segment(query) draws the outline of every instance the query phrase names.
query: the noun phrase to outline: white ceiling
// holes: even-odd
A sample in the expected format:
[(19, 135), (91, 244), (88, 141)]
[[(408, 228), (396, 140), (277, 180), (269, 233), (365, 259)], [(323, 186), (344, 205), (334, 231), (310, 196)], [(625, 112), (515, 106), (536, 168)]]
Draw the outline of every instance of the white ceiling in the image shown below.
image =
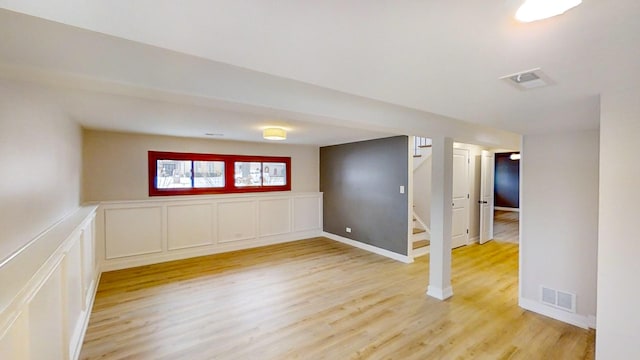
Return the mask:
[[(81, 47), (90, 48), (93, 41), (82, 44), (59, 37), (54, 39), (60, 47), (46, 46), (33, 50), (29, 48), (47, 39), (16, 36), (30, 47), (0, 45), (0, 62), (7, 64), (18, 64), (87, 76), (108, 78), (113, 81), (182, 93), (197, 94), (254, 106), (286, 108), (296, 114), (319, 115), (318, 105), (303, 97), (308, 89), (298, 92), (301, 96), (279, 106), (266, 93), (240, 95), (254, 90), (244, 86), (235, 96), (213, 92), (205, 66), (195, 62), (209, 60), (260, 72), (242, 75), (247, 82), (271, 75), (405, 107), (420, 110), (428, 118), (450, 123), (455, 119), (523, 134), (597, 128), (599, 120), (599, 93), (637, 85), (640, 78), (640, 2), (631, 0), (605, 1), (585, 0), (582, 5), (557, 18), (521, 25), (512, 18), (520, 1), (345, 1), (333, 0), (310, 2), (291, 0), (272, 1), (138, 0), (134, 2), (101, 0), (34, 1), (0, 0), (1, 7), (125, 39), (198, 57), (191, 66), (179, 72), (180, 76), (207, 79), (206, 83), (189, 82), (188, 87), (178, 87), (176, 79), (168, 80), (156, 72), (165, 59), (147, 58), (148, 72), (135, 69), (119, 56), (97, 70), (94, 59), (78, 63), (77, 56), (49, 56), (62, 48), (67, 54), (78, 55)], [(556, 83), (552, 86), (526, 91), (519, 91), (498, 80), (500, 76), (539, 67)], [(145, 59), (133, 44), (120, 42), (119, 51), (141, 61)], [(295, 122), (292, 112), (280, 114)], [(385, 129), (381, 133), (390, 134), (397, 131)], [(336, 94), (323, 93), (328, 99)], [(107, 58), (112, 51), (99, 55)]]
[[(316, 122), (304, 122), (306, 121), (267, 118), (263, 112), (255, 114), (205, 106), (195, 106), (119, 95), (103, 94), (92, 92), (67, 90), (54, 92), (72, 117), (88, 128), (112, 131), (120, 131), (222, 140), (233, 140), (257, 142), (270, 142), (262, 138), (262, 130), (266, 127), (281, 127), (287, 131), (287, 144), (312, 144), (325, 146), (384, 137), (394, 135), (393, 133), (335, 125), (328, 127)], [(206, 133), (217, 134), (211, 137)]]

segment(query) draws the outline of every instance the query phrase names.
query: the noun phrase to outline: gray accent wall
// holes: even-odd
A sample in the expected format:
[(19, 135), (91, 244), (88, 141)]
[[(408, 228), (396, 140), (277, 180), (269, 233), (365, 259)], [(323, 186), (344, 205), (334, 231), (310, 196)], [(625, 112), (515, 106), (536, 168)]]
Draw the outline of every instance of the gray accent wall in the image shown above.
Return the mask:
[[(323, 207), (324, 231), (404, 255), (408, 255), (407, 243), (408, 221), (408, 136), (397, 136), (386, 138), (324, 147), (320, 147), (320, 190), (323, 194), (324, 203)], [(400, 194), (400, 186), (405, 186), (405, 194)], [(346, 232), (346, 227), (351, 227), (352, 233)]]

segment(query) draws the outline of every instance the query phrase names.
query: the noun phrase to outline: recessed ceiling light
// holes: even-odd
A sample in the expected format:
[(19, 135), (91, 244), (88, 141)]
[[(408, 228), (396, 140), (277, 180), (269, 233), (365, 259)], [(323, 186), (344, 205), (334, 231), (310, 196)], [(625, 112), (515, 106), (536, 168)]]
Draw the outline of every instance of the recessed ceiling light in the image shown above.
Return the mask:
[(220, 133), (205, 133), (205, 136), (220, 137), (224, 136), (224, 134)]
[(531, 22), (548, 18), (562, 14), (571, 9), (581, 4), (583, 0), (525, 0), (524, 2), (516, 12), (515, 17), (518, 21), (525, 22)]

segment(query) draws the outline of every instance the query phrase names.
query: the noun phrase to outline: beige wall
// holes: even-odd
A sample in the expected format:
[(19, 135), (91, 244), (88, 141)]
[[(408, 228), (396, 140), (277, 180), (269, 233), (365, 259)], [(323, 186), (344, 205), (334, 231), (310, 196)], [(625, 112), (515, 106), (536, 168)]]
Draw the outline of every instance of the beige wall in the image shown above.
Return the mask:
[[(541, 286), (576, 294), (577, 316), (584, 318), (596, 315), (596, 275), (598, 242), (599, 130), (579, 132), (541, 135), (528, 135), (524, 137), (521, 165), (521, 196), (520, 200), (521, 220), (521, 296), (527, 303), (534, 304), (541, 312), (550, 308), (540, 302)], [(570, 313), (560, 311), (563, 316), (574, 316)]]
[(79, 125), (72, 121), (50, 103), (50, 99), (37, 88), (30, 85), (0, 80), (0, 162), (2, 171), (0, 173), (0, 250), (0, 261), (27, 243), (40, 233), (77, 208), (79, 204), (81, 165), (81, 131)]
[(596, 354), (598, 359), (629, 359), (638, 358), (640, 351), (640, 334), (638, 327), (640, 316), (638, 277), (640, 271), (638, 231), (636, 227), (639, 217), (638, 205), (640, 201), (640, 167), (635, 165), (637, 149), (636, 144), (640, 135), (640, 88), (618, 93), (604, 93), (601, 98), (600, 179), (598, 262), (597, 321)]
[(184, 138), (176, 137), (120, 133), (90, 130), (83, 130), (83, 201), (133, 200), (148, 199), (148, 160), (147, 155), (149, 150), (161, 151), (252, 155), (275, 156), (291, 156), (292, 178), (292, 192), (317, 192), (319, 188), (319, 149), (315, 146), (290, 145), (277, 143), (258, 143), (218, 140)]

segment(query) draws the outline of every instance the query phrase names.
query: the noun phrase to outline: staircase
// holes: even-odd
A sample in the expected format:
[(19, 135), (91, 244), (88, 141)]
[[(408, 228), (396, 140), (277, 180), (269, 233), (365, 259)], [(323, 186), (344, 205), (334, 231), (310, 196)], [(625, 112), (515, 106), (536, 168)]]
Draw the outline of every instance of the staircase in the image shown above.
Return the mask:
[[(430, 232), (426, 224), (416, 213), (414, 208), (413, 215), (413, 225), (412, 244), (411, 255), (415, 258), (429, 253), (430, 237)], [(414, 172), (430, 158), (431, 154), (431, 150), (432, 142), (430, 138), (415, 136), (413, 139), (413, 170)]]
[(430, 234), (427, 227), (424, 224), (421, 219), (418, 218), (414, 210), (413, 217), (413, 223), (412, 246), (412, 256), (415, 258), (429, 253), (430, 238)]
[(413, 153), (413, 168), (414, 172), (426, 159), (430, 157), (431, 153), (432, 142), (430, 138), (414, 136)]

